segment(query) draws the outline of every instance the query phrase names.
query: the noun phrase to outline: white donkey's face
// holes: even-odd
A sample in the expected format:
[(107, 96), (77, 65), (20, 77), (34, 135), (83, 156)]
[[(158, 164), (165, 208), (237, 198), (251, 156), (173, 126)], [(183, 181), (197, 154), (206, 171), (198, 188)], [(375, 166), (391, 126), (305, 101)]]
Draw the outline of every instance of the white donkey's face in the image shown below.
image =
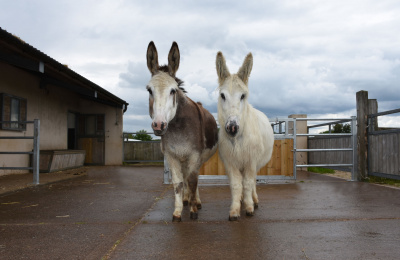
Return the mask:
[(221, 126), (223, 126), (227, 134), (232, 137), (234, 137), (241, 131), (240, 125), (243, 121), (248, 104), (247, 102), (248, 94), (248, 80), (252, 67), (253, 60), (251, 52), (247, 55), (242, 65), (237, 74), (231, 75), (226, 65), (226, 61), (221, 52), (218, 52), (216, 62), (217, 72), (219, 80), (219, 86), (220, 94), (218, 104), (218, 120)]
[(152, 77), (147, 86), (147, 89), (149, 93), (149, 110), (150, 116), (153, 120), (151, 125), (155, 135), (163, 135), (167, 130), (168, 124), (175, 116), (177, 109), (177, 92), (179, 91), (178, 80), (175, 76), (175, 74), (179, 67), (180, 54), (178, 46), (175, 41), (173, 43), (168, 56), (168, 66), (159, 67), (158, 62), (158, 54), (155, 46), (153, 42), (150, 41), (147, 52), (147, 66), (152, 75)]
[(242, 80), (237, 77), (237, 75), (232, 75), (225, 79), (224, 83), (219, 87), (219, 92), (220, 94), (218, 102), (218, 119), (221, 125), (224, 126), (225, 130), (229, 135), (233, 137), (239, 132), (242, 119), (244, 113), (247, 106), (248, 91), (247, 87)]

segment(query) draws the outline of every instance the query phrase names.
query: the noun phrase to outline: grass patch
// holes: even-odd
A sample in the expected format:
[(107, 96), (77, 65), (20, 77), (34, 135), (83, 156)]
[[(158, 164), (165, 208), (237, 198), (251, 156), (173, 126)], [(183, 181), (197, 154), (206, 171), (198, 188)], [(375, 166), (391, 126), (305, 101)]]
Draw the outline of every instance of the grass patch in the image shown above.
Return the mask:
[(331, 169), (318, 167), (309, 167), (306, 169), (310, 172), (318, 173), (323, 174), (331, 173), (335, 173), (335, 171)]
[(398, 187), (400, 187), (400, 180), (386, 178), (374, 176), (370, 176), (364, 181), (371, 183), (382, 184), (386, 185), (390, 185)]

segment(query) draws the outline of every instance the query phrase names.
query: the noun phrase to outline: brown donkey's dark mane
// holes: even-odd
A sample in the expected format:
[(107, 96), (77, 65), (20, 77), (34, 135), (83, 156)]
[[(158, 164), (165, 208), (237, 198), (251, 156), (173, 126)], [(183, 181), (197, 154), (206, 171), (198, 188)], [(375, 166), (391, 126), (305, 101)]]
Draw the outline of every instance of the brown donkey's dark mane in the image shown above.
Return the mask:
[[(180, 79), (176, 77), (173, 77), (177, 83), (180, 90), (181, 89), (184, 93), (188, 93), (187, 92), (183, 87), (184, 83), (185, 82)], [(166, 65), (161, 65), (163, 66), (159, 66), (158, 70), (161, 71), (166, 72), (164, 73), (169, 73), (168, 68), (168, 66)]]

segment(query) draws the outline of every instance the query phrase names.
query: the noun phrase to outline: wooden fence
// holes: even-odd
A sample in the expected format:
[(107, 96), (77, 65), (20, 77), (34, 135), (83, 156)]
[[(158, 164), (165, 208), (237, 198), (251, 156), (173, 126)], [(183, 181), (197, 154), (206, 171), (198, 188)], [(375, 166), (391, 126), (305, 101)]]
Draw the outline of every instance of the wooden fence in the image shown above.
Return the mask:
[[(370, 135), (369, 138), (368, 158), (369, 162), (368, 166), (370, 175), (373, 175), (398, 179), (400, 179), (400, 130), (399, 132), (378, 134)], [(391, 175), (393, 176), (386, 176)]]
[[(259, 171), (257, 175), (270, 175), (293, 176), (293, 139), (284, 139), (282, 140), (275, 140), (273, 153), (270, 162)], [(160, 148), (160, 142), (124, 142), (124, 162), (147, 161), (163, 161), (163, 155)], [(200, 175), (225, 175), (226, 173), (222, 162), (217, 152), (205, 163), (204, 163), (200, 170)]]
[[(352, 151), (333, 151), (331, 152), (308, 152), (308, 160), (309, 164), (323, 164), (328, 162), (330, 164), (352, 164)], [(343, 136), (345, 137), (337, 136), (331, 136), (327, 137), (320, 136), (308, 137), (308, 149), (325, 149), (348, 148), (352, 148), (351, 140), (351, 136)]]
[[(274, 140), (274, 148), (272, 156), (270, 162), (262, 168), (260, 170), (256, 175), (268, 175), (293, 176), (293, 139), (286, 139), (282, 140)], [(217, 151), (206, 163), (204, 163), (200, 170), (200, 175), (226, 175), (226, 173), (222, 160), (220, 159)]]
[(160, 141), (129, 141), (124, 143), (124, 147), (123, 151), (124, 155), (124, 162), (138, 162), (142, 161), (155, 162), (163, 162), (164, 157), (161, 151)]

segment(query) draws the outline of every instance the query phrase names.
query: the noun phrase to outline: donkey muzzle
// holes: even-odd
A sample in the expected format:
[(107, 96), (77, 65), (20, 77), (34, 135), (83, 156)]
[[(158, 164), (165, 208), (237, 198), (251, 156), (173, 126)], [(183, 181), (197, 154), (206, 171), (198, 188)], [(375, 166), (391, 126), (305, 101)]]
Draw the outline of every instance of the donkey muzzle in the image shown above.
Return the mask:
[(167, 129), (168, 125), (168, 123), (166, 122), (160, 121), (162, 122), (157, 122), (153, 121), (151, 125), (155, 135), (157, 136), (161, 136), (164, 135)]
[(239, 129), (239, 125), (234, 121), (231, 121), (227, 122), (227, 123), (225, 127), (226, 132), (231, 136), (233, 137), (238, 133)]

